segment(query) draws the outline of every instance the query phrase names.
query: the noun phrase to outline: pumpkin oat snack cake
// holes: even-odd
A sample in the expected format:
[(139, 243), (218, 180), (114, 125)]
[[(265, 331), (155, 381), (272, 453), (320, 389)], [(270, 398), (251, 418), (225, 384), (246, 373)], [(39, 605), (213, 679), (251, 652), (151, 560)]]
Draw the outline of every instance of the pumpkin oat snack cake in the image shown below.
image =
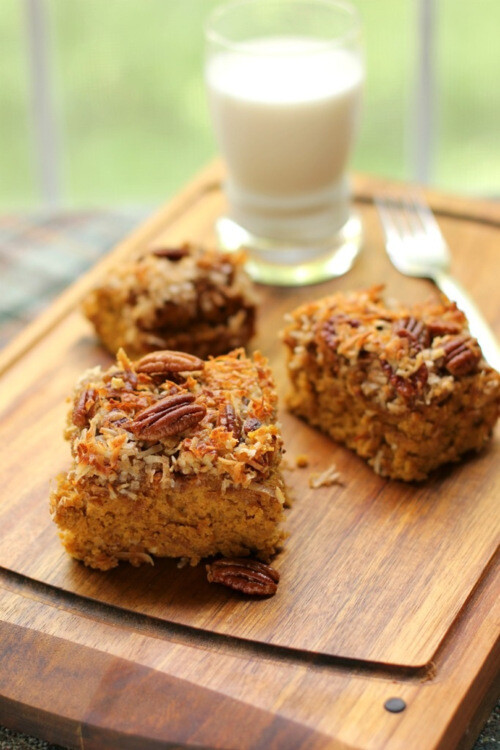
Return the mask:
[(218, 355), (246, 345), (254, 334), (257, 299), (251, 282), (243, 267), (245, 259), (242, 253), (225, 253), (187, 243), (181, 246), (157, 249), (118, 264), (88, 296), (83, 303), (83, 312), (92, 323), (98, 336), (106, 348), (114, 355), (122, 347), (134, 358), (159, 349), (169, 349), (189, 352), (202, 358)]
[(283, 338), (288, 354), (288, 370), (291, 386), (287, 401), (291, 411), (358, 453), (381, 475), (407, 481), (425, 479), (431, 471), (445, 463), (457, 461), (467, 452), (480, 450), (489, 440), (499, 414), (500, 398), (500, 375), (484, 361), (477, 341), (470, 335), (464, 314), (448, 299), (407, 307), (398, 303), (387, 305), (382, 298), (383, 287), (378, 286), (364, 291), (334, 295), (300, 306), (287, 317)]
[(277, 395), (267, 360), (257, 352), (249, 359), (241, 349), (206, 361), (181, 352), (159, 351), (132, 362), (121, 349), (114, 364), (104, 372), (99, 366), (84, 373), (76, 386), (65, 435), (71, 444), (72, 465), (68, 473), (59, 476), (51, 497), (51, 512), (67, 552), (87, 565), (105, 571), (124, 559), (135, 565), (152, 561), (153, 556), (183, 558), (196, 565), (202, 557), (220, 554), (226, 557), (254, 555), (267, 562), (281, 544), (285, 489), (280, 470), (282, 439), (276, 420)]

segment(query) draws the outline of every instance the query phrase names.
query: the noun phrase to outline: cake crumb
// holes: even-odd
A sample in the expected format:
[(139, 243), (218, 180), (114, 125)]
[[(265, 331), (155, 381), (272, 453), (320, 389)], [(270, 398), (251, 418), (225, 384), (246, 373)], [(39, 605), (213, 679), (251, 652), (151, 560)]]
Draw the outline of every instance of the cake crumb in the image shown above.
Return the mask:
[(297, 467), (300, 468), (305, 468), (310, 465), (309, 464), (309, 457), (305, 454), (301, 454), (296, 457), (295, 462)]
[(309, 486), (314, 489), (326, 486), (330, 486), (335, 484), (342, 485), (341, 475), (334, 463), (327, 469), (320, 473), (314, 473), (309, 476)]

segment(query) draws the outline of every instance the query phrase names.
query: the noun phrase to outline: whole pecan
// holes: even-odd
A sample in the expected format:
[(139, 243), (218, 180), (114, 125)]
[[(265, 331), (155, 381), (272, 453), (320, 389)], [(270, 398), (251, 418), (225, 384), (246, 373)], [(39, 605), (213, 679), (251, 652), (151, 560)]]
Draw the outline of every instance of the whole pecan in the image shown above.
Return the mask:
[(208, 582), (213, 583), (219, 583), (233, 589), (249, 595), (269, 596), (276, 593), (280, 576), (277, 570), (266, 564), (255, 560), (244, 558), (222, 558), (206, 566)]
[(453, 376), (459, 377), (470, 373), (475, 369), (481, 357), (481, 353), (476, 340), (467, 335), (462, 335), (454, 338), (444, 344), (443, 349), (445, 353), (444, 366)]
[(410, 316), (396, 322), (394, 325), (394, 331), (400, 338), (407, 337), (415, 349), (420, 350), (429, 346), (431, 338), (429, 331), (426, 325), (423, 321), (418, 320), (412, 316)]
[(149, 440), (157, 440), (170, 436), (176, 435), (196, 425), (204, 416), (206, 412), (205, 406), (195, 402), (195, 396), (187, 392), (174, 395), (169, 395), (140, 412), (128, 426), (138, 438)]
[(154, 249), (152, 252), (156, 257), (164, 258), (174, 262), (186, 257), (190, 254), (190, 249), (188, 244), (186, 244), (176, 247), (167, 247)]
[(184, 372), (201, 371), (204, 367), (204, 362), (196, 356), (182, 352), (166, 350), (159, 350), (143, 356), (136, 364), (136, 371), (140, 373), (145, 373), (149, 375), (159, 375), (167, 377), (169, 375)]
[(97, 398), (97, 391), (92, 387), (88, 387), (81, 392), (73, 407), (72, 418), (73, 423), (78, 427), (83, 428), (88, 425), (93, 413)]
[(234, 408), (233, 404), (226, 402), (219, 407), (218, 424), (223, 427), (226, 431), (230, 432), (236, 440), (239, 440), (241, 436), (241, 420)]

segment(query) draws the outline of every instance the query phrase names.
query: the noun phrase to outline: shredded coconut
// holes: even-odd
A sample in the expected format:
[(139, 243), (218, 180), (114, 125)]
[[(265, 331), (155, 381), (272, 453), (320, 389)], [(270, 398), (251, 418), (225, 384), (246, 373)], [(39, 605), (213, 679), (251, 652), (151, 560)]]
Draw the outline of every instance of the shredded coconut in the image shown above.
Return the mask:
[(309, 486), (314, 489), (326, 486), (330, 486), (335, 484), (342, 485), (341, 475), (334, 463), (330, 467), (321, 473), (312, 473), (309, 478)]

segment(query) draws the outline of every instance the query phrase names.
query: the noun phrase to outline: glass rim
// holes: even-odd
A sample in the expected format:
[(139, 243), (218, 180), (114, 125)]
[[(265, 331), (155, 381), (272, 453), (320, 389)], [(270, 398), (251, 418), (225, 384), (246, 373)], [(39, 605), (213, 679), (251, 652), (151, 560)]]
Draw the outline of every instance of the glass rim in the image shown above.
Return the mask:
[[(262, 0), (266, 7), (291, 6), (314, 6), (335, 9), (351, 19), (353, 25), (344, 32), (329, 39), (318, 39), (314, 49), (305, 49), (297, 53), (306, 55), (316, 52), (320, 49), (326, 49), (339, 46), (360, 37), (362, 24), (359, 11), (353, 4), (345, 0)], [(213, 28), (213, 24), (229, 12), (243, 6), (254, 6), (258, 0), (232, 0), (215, 8), (209, 15), (204, 24), (204, 33), (206, 41), (212, 43), (231, 51), (246, 52), (256, 57), (262, 54), (279, 56), (284, 54), (280, 51), (270, 52), (269, 50), (261, 53), (252, 45), (247, 43), (251, 40), (235, 41), (229, 39), (223, 34)]]

